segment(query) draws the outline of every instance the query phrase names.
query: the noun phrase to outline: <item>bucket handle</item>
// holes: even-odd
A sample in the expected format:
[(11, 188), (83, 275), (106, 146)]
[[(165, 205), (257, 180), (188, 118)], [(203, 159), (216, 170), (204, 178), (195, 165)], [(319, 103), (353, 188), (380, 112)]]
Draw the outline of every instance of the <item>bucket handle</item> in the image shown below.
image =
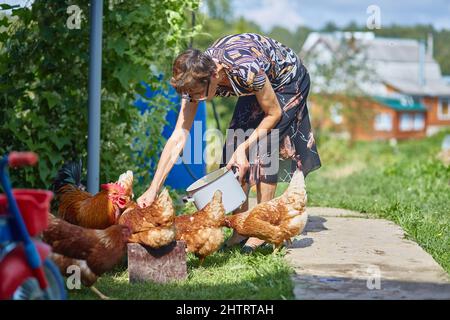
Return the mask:
[(233, 168), (236, 168), (236, 171), (234, 171), (231, 169), (233, 171), (234, 177), (238, 179), (239, 177), (239, 167), (237, 166), (233, 166)]
[(182, 199), (183, 202), (185, 203), (194, 202), (194, 199), (191, 197), (187, 196), (183, 196)]

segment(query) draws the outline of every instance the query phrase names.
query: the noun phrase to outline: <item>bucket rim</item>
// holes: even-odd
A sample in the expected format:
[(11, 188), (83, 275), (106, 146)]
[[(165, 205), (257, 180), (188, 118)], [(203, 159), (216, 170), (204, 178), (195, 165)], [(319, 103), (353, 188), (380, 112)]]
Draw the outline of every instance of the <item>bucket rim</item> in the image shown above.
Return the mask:
[[(209, 185), (217, 180), (229, 172), (231, 170), (224, 166), (209, 173), (201, 178), (197, 180), (189, 186), (186, 190), (186, 192), (191, 193), (191, 194)], [(211, 181), (207, 181), (208, 178), (211, 178)], [(212, 178), (214, 175), (218, 175), (216, 177)]]

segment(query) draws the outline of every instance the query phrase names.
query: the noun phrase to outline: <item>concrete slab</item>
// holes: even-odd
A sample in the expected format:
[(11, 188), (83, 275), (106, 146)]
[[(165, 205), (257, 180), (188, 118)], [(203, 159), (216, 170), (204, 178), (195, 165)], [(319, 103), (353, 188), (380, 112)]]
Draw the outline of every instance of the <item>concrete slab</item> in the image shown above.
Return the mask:
[(296, 299), (450, 299), (450, 284), (448, 275), (431, 256), (413, 241), (405, 239), (403, 230), (395, 224), (389, 221), (381, 219), (351, 218), (345, 217), (352, 212), (342, 212), (333, 216), (333, 210), (324, 210), (330, 215), (324, 216), (315, 215), (319, 209), (309, 208), (310, 218), (304, 233), (295, 239), (286, 256), (287, 261), (294, 267), (296, 273), (293, 279), (295, 286), (294, 292)]
[(309, 215), (314, 215), (324, 217), (356, 217), (367, 218), (371, 216), (367, 213), (363, 213), (345, 209), (334, 208), (318, 207), (309, 207), (308, 206), (307, 211)]

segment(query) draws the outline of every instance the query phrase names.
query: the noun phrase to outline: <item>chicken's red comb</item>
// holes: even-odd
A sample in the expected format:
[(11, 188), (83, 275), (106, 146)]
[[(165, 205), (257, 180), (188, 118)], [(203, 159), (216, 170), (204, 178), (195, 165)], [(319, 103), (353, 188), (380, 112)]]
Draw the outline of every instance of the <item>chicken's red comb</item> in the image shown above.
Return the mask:
[(102, 190), (111, 191), (116, 191), (120, 193), (125, 193), (125, 189), (120, 185), (116, 183), (108, 183), (106, 184), (101, 184), (100, 186)]

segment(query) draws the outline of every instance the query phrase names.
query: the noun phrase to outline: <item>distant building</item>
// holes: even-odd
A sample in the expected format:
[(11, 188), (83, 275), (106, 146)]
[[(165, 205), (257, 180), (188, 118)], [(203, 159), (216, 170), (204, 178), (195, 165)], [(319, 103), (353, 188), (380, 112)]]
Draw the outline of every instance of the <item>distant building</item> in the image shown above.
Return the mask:
[[(330, 61), (337, 50), (343, 50), (339, 45), (343, 40), (350, 41), (364, 52), (366, 65), (377, 74), (376, 81), (360, 84), (370, 101), (369, 106), (373, 111), (373, 116), (368, 119), (368, 123), (361, 123), (356, 130), (356, 139), (368, 140), (372, 139), (409, 138), (419, 138), (436, 132), (441, 128), (450, 126), (450, 83), (442, 76), (439, 64), (433, 58), (433, 41), (430, 35), (426, 44), (419, 40), (375, 37), (372, 32), (345, 32), (323, 33), (314, 32), (309, 34), (302, 48), (301, 57), (313, 55), (315, 61), (325, 62)], [(338, 117), (336, 110), (331, 110), (331, 122), (338, 127), (346, 120)], [(313, 77), (315, 69), (313, 65), (308, 65)]]
[(444, 81), (449, 85), (450, 85), (450, 76), (446, 75), (448, 76), (443, 76)]

